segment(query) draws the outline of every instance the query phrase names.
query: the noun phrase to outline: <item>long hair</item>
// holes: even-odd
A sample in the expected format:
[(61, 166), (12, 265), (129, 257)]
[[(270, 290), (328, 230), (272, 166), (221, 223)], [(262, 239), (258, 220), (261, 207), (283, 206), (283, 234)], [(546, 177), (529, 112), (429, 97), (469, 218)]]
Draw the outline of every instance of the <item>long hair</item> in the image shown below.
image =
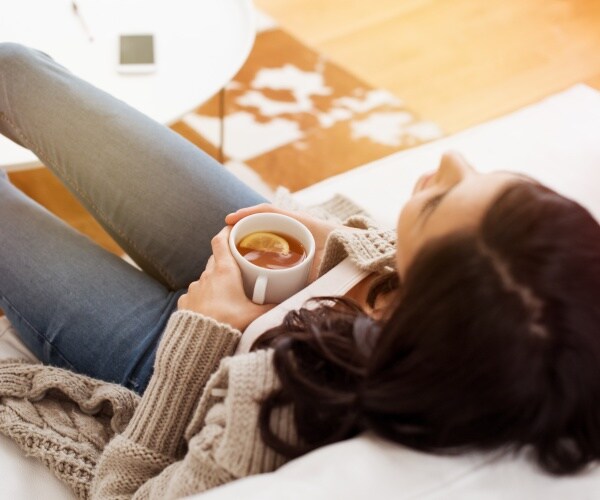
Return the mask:
[[(290, 458), (327, 444), (352, 437), (365, 430), (417, 450), (442, 453), (498, 449), (517, 450), (528, 446), (543, 469), (555, 474), (575, 473), (600, 456), (600, 226), (583, 207), (538, 184), (520, 182), (507, 188), (493, 204), (476, 230), (457, 233), (435, 240), (422, 249), (407, 269), (397, 302), (383, 323), (371, 319), (355, 304), (343, 298), (327, 298), (287, 315), (283, 323), (259, 339), (254, 348), (273, 347), (274, 365), (282, 386), (263, 400), (258, 422), (265, 444)], [(290, 404), (300, 440), (295, 444), (283, 441), (269, 427), (272, 410)]]

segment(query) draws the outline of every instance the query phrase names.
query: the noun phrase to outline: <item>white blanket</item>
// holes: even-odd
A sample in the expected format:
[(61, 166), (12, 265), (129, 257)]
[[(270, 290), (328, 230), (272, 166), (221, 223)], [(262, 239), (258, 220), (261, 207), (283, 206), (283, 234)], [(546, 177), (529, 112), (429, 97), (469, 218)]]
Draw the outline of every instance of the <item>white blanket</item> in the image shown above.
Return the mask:
[[(443, 151), (453, 149), (461, 151), (479, 170), (510, 169), (529, 174), (561, 192), (579, 201), (600, 220), (600, 93), (583, 86), (577, 86), (542, 102), (505, 117), (433, 143), (397, 154), (330, 179), (297, 193), (296, 198), (303, 203), (319, 203), (337, 192), (350, 196), (370, 212), (383, 224), (392, 227), (403, 202), (408, 196), (418, 176), (435, 168)], [(557, 479), (542, 473), (524, 457), (499, 457), (475, 454), (451, 458), (420, 454), (366, 435), (330, 446), (291, 462), (274, 473), (248, 478), (214, 490), (202, 496), (202, 500), (359, 499), (372, 498), (378, 500), (425, 499), (523, 499), (591, 499), (600, 497), (600, 468), (577, 477)], [(38, 463), (24, 458), (12, 443), (0, 436), (0, 499), (59, 499), (72, 498), (64, 487)], [(0, 358), (27, 355), (11, 332), (2, 333), (6, 324), (0, 319)]]

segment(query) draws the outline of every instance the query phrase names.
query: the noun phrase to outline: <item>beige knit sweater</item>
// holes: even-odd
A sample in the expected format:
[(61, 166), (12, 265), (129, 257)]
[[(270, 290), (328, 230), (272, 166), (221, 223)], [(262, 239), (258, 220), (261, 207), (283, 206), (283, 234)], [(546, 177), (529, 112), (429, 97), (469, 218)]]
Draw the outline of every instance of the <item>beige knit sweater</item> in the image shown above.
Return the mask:
[[(284, 463), (285, 459), (264, 445), (260, 437), (258, 423), (259, 402), (280, 384), (272, 366), (272, 350), (262, 350), (239, 356), (231, 356), (242, 333), (207, 317), (187, 310), (172, 314), (159, 345), (153, 375), (142, 399), (125, 388), (56, 368), (21, 362), (0, 363), (0, 432), (14, 439), (25, 452), (40, 459), (81, 498), (113, 499), (138, 498), (172, 499), (194, 494), (252, 474), (273, 471)], [(350, 226), (366, 228), (361, 232), (334, 231), (328, 240), (321, 274), (349, 255), (359, 267), (375, 272), (388, 272), (393, 265), (395, 249), (395, 233), (374, 228), (363, 215), (347, 219)], [(297, 439), (290, 409), (285, 407), (274, 414), (272, 424), (278, 435), (292, 443)], [(338, 204), (338, 213), (349, 208), (341, 198), (337, 198), (327, 207), (329, 211)]]

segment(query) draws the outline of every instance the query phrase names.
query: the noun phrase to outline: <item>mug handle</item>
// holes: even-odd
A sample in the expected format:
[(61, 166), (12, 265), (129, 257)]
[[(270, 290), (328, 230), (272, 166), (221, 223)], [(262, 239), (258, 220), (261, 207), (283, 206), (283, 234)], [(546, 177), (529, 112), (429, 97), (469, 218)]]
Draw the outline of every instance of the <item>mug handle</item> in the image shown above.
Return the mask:
[(253, 302), (260, 305), (264, 304), (266, 294), (266, 290), (268, 279), (266, 275), (259, 275), (255, 283), (252, 299), (252, 303)]

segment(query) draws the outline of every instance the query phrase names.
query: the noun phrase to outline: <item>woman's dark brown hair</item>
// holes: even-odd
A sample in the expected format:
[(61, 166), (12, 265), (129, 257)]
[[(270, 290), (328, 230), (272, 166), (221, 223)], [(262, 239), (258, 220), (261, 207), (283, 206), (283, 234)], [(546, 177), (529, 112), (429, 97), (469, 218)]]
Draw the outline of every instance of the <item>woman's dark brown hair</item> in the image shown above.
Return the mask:
[[(264, 443), (291, 458), (321, 446), (351, 437), (366, 430), (406, 446), (423, 451), (453, 453), (476, 449), (531, 449), (542, 468), (554, 474), (574, 473), (600, 457), (600, 226), (584, 208), (542, 186), (523, 182), (507, 188), (490, 208), (476, 231), (453, 234), (430, 243), (417, 255), (404, 277), (399, 300), (385, 322), (377, 322), (366, 316), (358, 306), (345, 299), (327, 298), (287, 315), (282, 325), (264, 334), (255, 347), (274, 347), (274, 366), (283, 386), (263, 401), (259, 420)], [(301, 444), (282, 441), (269, 426), (273, 409), (291, 404)]]

